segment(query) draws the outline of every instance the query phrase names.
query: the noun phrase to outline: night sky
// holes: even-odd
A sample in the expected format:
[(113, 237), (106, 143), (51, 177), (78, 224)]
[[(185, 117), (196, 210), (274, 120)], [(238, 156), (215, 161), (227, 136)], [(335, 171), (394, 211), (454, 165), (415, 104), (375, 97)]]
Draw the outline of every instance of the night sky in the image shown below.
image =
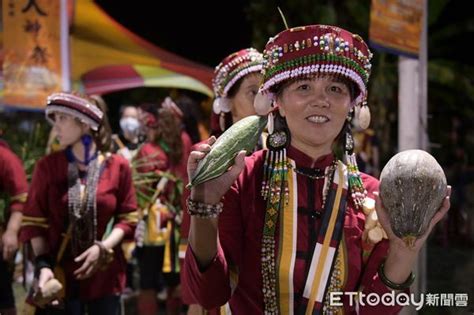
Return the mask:
[[(238, 0), (213, 2), (199, 1), (181, 1), (177, 0), (155, 1), (137, 0), (131, 1), (95, 0), (110, 16), (133, 32), (160, 47), (194, 61), (214, 67), (227, 55), (240, 49), (251, 46), (251, 28), (243, 8), (247, 5), (247, 0)], [(222, 38), (221, 33), (227, 34)]]
[[(240, 49), (251, 46), (252, 29), (245, 12), (249, 0), (223, 0), (219, 1), (193, 0), (188, 1), (176, 0), (136, 0), (128, 1), (106, 0), (95, 0), (107, 13), (120, 23), (135, 33), (163, 48), (192, 60), (214, 67), (227, 55)], [(466, 37), (472, 37), (472, 27), (467, 27), (464, 33), (460, 32), (446, 40), (441, 47), (429, 47), (430, 58), (451, 58), (472, 65), (474, 59), (462, 49), (451, 49), (465, 44)], [(462, 28), (458, 21), (464, 21), (472, 15), (471, 11), (465, 9), (465, 1), (451, 0), (443, 10), (438, 21), (430, 26), (430, 32), (435, 32), (441, 29)], [(217, 34), (225, 33), (225, 37)], [(161, 9), (156, 9), (157, 5)]]

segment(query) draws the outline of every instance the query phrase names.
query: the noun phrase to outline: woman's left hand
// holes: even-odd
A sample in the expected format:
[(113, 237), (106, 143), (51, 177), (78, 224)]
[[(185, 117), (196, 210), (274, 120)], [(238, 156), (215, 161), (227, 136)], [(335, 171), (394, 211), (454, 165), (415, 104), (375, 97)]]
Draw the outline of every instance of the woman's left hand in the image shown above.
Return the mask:
[(0, 241), (0, 249), (2, 249), (3, 253), (3, 258), (6, 262), (14, 258), (14, 254), (15, 254), (18, 248), (18, 233), (7, 229), (3, 235), (2, 234), (2, 238)]
[(374, 192), (375, 200), (376, 201), (375, 206), (377, 212), (377, 216), (380, 223), (387, 234), (390, 245), (391, 250), (403, 251), (408, 253), (417, 254), (423, 245), (436, 224), (443, 218), (448, 211), (450, 207), (450, 202), (451, 186), (447, 185), (447, 191), (446, 196), (443, 201), (439, 209), (435, 214), (431, 220), (429, 226), (424, 234), (417, 238), (412, 248), (408, 247), (403, 240), (395, 235), (392, 229), (390, 224), (390, 220), (388, 214), (385, 209), (379, 195), (379, 192)]
[(84, 261), (80, 268), (75, 271), (74, 274), (78, 280), (80, 280), (88, 278), (94, 273), (98, 270), (101, 251), (99, 245), (95, 244), (82, 253), (82, 254), (75, 258), (74, 262), (79, 262)]

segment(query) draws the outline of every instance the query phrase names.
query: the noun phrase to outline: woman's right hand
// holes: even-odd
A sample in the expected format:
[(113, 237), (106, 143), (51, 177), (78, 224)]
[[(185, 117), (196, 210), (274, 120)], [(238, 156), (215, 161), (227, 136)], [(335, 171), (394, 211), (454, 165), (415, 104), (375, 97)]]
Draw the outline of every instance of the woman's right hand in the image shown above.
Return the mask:
[[(235, 159), (234, 165), (225, 173), (218, 177), (193, 187), (190, 196), (192, 200), (209, 204), (216, 204), (220, 202), (222, 198), (237, 178), (244, 168), (245, 164), (244, 159), (245, 159), (246, 151), (240, 151)], [(204, 143), (198, 146), (196, 150), (191, 152), (188, 160), (187, 169), (189, 178), (191, 178), (196, 170), (199, 163), (210, 151), (212, 145), (215, 143), (216, 139), (213, 135)]]

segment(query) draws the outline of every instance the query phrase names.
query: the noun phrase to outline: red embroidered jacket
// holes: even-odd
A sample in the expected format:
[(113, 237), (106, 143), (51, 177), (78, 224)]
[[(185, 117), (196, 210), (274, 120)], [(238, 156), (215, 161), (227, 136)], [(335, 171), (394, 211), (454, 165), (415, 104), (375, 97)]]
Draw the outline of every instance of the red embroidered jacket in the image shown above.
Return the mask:
[[(204, 270), (199, 269), (191, 247), (187, 248), (182, 276), (183, 294), (193, 301), (209, 309), (221, 306), (229, 301), (232, 314), (263, 314), (263, 304), (261, 261), (261, 246), (266, 204), (260, 193), (263, 174), (264, 154), (261, 150), (246, 159), (246, 167), (224, 198), (224, 210), (219, 217), (219, 240), (218, 253), (209, 266)], [(391, 291), (380, 281), (377, 270), (388, 251), (388, 241), (383, 241), (377, 244), (372, 252), (367, 264), (363, 265), (361, 236), (364, 229), (365, 216), (362, 212), (355, 209), (351, 201), (348, 205), (345, 218), (343, 236), (345, 241), (348, 270), (343, 286), (345, 291), (358, 291), (362, 286), (364, 293), (376, 292), (381, 295)], [(322, 211), (322, 194), (324, 179), (312, 179), (297, 173), (298, 204), (297, 225), (297, 250), (294, 271), (294, 301), (295, 311), (298, 310), (314, 246), (318, 233), (321, 219), (316, 215), (316, 211)], [(289, 148), (288, 156), (295, 161), (297, 167), (316, 168), (323, 169), (331, 164), (334, 158), (332, 154), (321, 158), (313, 164), (310, 158), (294, 148)], [(374, 307), (360, 307), (360, 314), (397, 314), (401, 307), (387, 307), (379, 305)], [(378, 188), (378, 180), (363, 173), (362, 178), (370, 198)], [(238, 282), (234, 290), (231, 289), (230, 268), (238, 270)], [(356, 314), (355, 305), (350, 306), (347, 298), (343, 299), (345, 314)], [(279, 227), (277, 226), (275, 250), (278, 251), (278, 233)], [(278, 252), (274, 255), (278, 258)]]
[[(59, 151), (43, 158), (37, 163), (32, 180), (27, 201), (24, 212), (24, 217), (20, 237), (21, 241), (26, 242), (37, 236), (45, 237), (49, 245), (52, 256), (56, 258), (64, 234), (68, 225), (68, 180), (67, 175), (68, 163), (65, 151)], [(111, 218), (115, 218), (114, 227), (121, 228), (125, 233), (125, 239), (132, 239), (137, 220), (135, 191), (132, 182), (132, 176), (128, 161), (119, 155), (113, 155), (104, 161), (105, 165), (100, 177), (97, 192), (97, 237), (101, 239)], [(120, 246), (115, 246), (114, 251), (115, 257), (107, 269), (96, 272), (92, 277), (81, 281), (74, 279), (73, 272), (81, 265), (74, 262), (70, 249), (67, 249), (61, 262), (66, 275), (66, 296), (88, 300), (121, 293), (125, 285), (125, 273), (126, 263)]]
[[(24, 203), (25, 203), (28, 189), (28, 184), (26, 178), (25, 172), (23, 168), (21, 160), (11, 151), (6, 143), (0, 140), (0, 192), (8, 194), (10, 198), (10, 203), (5, 210), (11, 211), (23, 211)], [(0, 222), (0, 229), (6, 227), (7, 222)], [(9, 213), (6, 211), (4, 212), (5, 218), (3, 219), (7, 219)]]

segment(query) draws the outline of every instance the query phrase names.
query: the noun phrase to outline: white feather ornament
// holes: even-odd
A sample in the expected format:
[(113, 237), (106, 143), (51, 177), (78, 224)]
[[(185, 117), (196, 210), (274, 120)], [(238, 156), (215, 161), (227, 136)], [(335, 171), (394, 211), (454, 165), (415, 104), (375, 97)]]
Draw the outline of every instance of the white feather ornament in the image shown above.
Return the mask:
[(273, 99), (272, 95), (267, 94), (263, 94), (259, 91), (255, 97), (254, 100), (254, 107), (257, 114), (261, 116), (265, 116), (266, 115), (271, 111), (272, 107)]
[(369, 107), (365, 104), (361, 106), (356, 106), (356, 116), (357, 122), (360, 128), (362, 129), (366, 129), (369, 127), (371, 119), (371, 115)]

